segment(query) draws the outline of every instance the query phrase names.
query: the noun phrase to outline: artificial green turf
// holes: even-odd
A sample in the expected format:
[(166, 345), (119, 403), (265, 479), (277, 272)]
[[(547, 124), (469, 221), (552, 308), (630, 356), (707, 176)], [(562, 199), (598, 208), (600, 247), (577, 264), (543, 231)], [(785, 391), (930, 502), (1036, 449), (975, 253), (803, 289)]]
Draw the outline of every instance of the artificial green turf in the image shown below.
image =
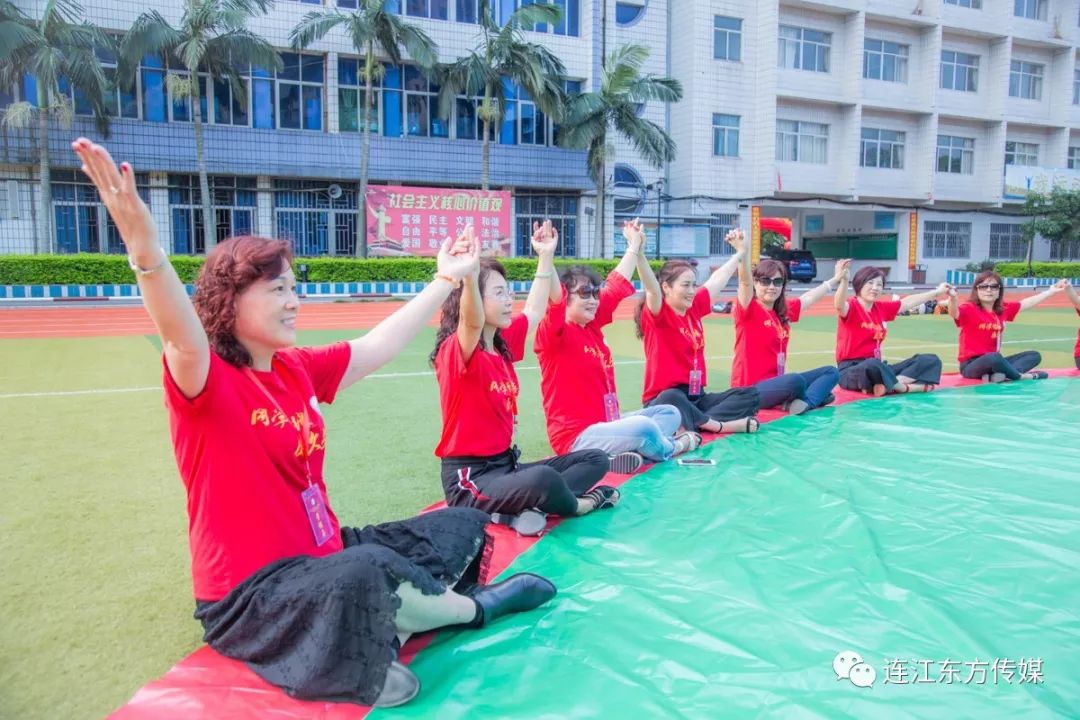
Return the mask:
[[(127, 700), (139, 686), (156, 677), (200, 643), (200, 629), (192, 617), (183, 490), (174, 466), (160, 390), (84, 395), (14, 397), (10, 394), (115, 388), (157, 388), (162, 367), (156, 338), (129, 337), (61, 340), (0, 340), (0, 467), (0, 553), (4, 581), (0, 586), (0, 605), (6, 614), (0, 628), (0, 718), (99, 718)], [(436, 384), (431, 374), (368, 378), (327, 410), (330, 450), (326, 469), (331, 500), (343, 523), (362, 524), (404, 517), (441, 498), (437, 461), (432, 455), (440, 427)], [(1044, 367), (1071, 367), (1078, 317), (1069, 309), (1026, 312), (1009, 329), (1005, 339), (1040, 341), (1006, 346), (1006, 352), (1038, 348), (1044, 355)], [(891, 324), (885, 355), (890, 359), (920, 351), (938, 352), (954, 371), (956, 330), (946, 316), (901, 318)], [(548, 453), (534, 355), (529, 354), (518, 369), (522, 387), (520, 443), (527, 459)], [(809, 317), (794, 328), (788, 367), (806, 369), (832, 362), (835, 317)], [(623, 407), (635, 407), (640, 400), (642, 347), (628, 321), (609, 328)], [(706, 323), (712, 388), (726, 387), (732, 342), (731, 319), (721, 316)], [(379, 375), (428, 373), (427, 357), (434, 334), (428, 330)], [(315, 344), (352, 336), (351, 332), (302, 332), (300, 343)]]

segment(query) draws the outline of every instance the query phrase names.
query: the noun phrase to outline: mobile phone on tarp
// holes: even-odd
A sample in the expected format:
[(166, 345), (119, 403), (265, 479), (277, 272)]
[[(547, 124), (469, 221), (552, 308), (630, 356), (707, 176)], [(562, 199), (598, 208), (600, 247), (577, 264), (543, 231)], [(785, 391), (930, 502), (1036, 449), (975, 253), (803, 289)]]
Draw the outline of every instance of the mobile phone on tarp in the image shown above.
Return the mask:
[(698, 458), (677, 458), (676, 460), (677, 464), (684, 466), (716, 466), (716, 461), (712, 459)]

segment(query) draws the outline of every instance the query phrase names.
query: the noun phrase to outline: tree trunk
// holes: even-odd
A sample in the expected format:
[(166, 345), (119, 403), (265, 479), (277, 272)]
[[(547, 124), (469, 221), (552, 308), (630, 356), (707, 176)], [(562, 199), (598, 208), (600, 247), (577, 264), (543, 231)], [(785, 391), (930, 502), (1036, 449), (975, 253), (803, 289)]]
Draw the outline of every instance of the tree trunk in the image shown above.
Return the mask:
[(40, 192), (39, 235), (35, 240), (34, 253), (42, 252), (43, 247), (50, 253), (56, 252), (55, 238), (52, 229), (51, 185), (48, 115), (48, 93), (44, 83), (39, 79), (37, 86), (39, 149), (40, 177)]
[(485, 109), (485, 116), (483, 119), (483, 134), (481, 164), (481, 182), (482, 190), (489, 191), (490, 143), (490, 116), (486, 110), (491, 102), (491, 85), (485, 85), (485, 95), (482, 107)]
[(216, 223), (214, 219), (213, 200), (210, 191), (204, 153), (203, 129), (201, 115), (201, 96), (197, 74), (193, 72), (191, 76), (193, 81), (192, 94), (193, 105), (192, 109), (196, 151), (204, 229), (204, 250), (208, 253), (216, 243)]
[(365, 83), (364, 109), (362, 115), (363, 129), (361, 156), (359, 197), (358, 204), (360, 212), (358, 220), (358, 246), (357, 250), (360, 257), (368, 258), (367, 218), (366, 211), (366, 193), (368, 182), (370, 146), (370, 111), (373, 90), (372, 73), (374, 62), (374, 52), (373, 43), (369, 41), (365, 61), (366, 78)]

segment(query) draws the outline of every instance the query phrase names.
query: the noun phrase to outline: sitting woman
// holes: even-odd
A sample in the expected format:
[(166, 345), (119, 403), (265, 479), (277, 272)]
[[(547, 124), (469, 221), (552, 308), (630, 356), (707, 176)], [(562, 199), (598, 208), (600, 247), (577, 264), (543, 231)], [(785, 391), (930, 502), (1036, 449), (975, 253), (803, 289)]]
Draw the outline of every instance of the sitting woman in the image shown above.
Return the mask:
[(571, 267), (562, 273), (559, 300), (549, 303), (547, 311), (537, 330), (534, 347), (540, 363), (542, 392), (549, 440), (556, 454), (592, 448), (602, 450), (610, 456), (610, 470), (621, 473), (635, 472), (646, 460), (658, 462), (700, 446), (701, 436), (687, 431), (676, 435), (681, 423), (681, 414), (673, 406), (657, 405), (628, 413), (620, 412), (611, 352), (604, 339), (603, 327), (612, 322), (614, 312), (620, 302), (636, 292), (630, 281), (636, 268), (642, 277), (651, 276), (653, 271), (641, 251), (645, 238), (639, 222), (624, 222), (623, 233), (628, 245), (624, 255), (603, 286), (595, 271), (581, 266)]
[(1000, 354), (1005, 323), (1013, 321), (1021, 311), (1034, 307), (1066, 288), (1067, 282), (1062, 280), (1047, 290), (1017, 302), (1005, 302), (1003, 282), (1000, 276), (992, 271), (984, 271), (976, 277), (969, 299), (961, 305), (955, 293), (951, 293), (948, 306), (949, 313), (959, 330), (959, 364), (961, 375), (966, 378), (998, 383), (1008, 380), (1033, 379), (1046, 379), (1048, 373), (1032, 370), (1041, 363), (1042, 357), (1038, 351), (1024, 351), (1006, 357)]
[(887, 323), (902, 313), (948, 292), (949, 286), (943, 283), (934, 290), (907, 296), (899, 300), (879, 300), (884, 290), (884, 273), (880, 268), (868, 266), (860, 269), (851, 282), (855, 292), (855, 299), (849, 302), (847, 273), (840, 277), (834, 303), (838, 318), (836, 358), (840, 375), (839, 385), (846, 390), (867, 392), (879, 397), (889, 393), (923, 392), (931, 390), (940, 382), (942, 363), (938, 356), (931, 354), (918, 354), (897, 363), (887, 363), (882, 360), (882, 346), (887, 334)]
[[(1080, 294), (1078, 294), (1076, 288), (1070, 283), (1066, 283), (1066, 291), (1070, 300), (1075, 307), (1078, 315), (1080, 315)], [(1077, 369), (1080, 369), (1080, 330), (1078, 330), (1077, 341), (1074, 350), (1074, 359)]]
[(133, 168), (125, 163), (118, 168), (104, 148), (81, 137), (72, 145), (119, 230), (147, 310), (162, 338), (165, 400), (177, 464), (186, 489), (196, 612), (207, 643), (221, 654), (245, 662), (255, 673), (295, 697), (394, 707), (416, 696), (420, 681), (395, 658), (398, 644), (407, 634), (448, 626), (480, 626), (503, 614), (535, 608), (555, 595), (555, 587), (540, 577), (523, 573), (495, 586), (474, 588), (472, 597), (454, 591), (474, 577), (484, 540), (485, 513), (452, 508), (408, 520), (358, 529), (341, 527), (328, 502), (323, 472), (327, 431), (319, 407), (397, 355), (425, 324), (456, 281), (477, 267), (478, 250), (464, 239), (446, 241), (438, 257), (439, 275), (421, 294), (362, 338), (321, 347), (294, 348), (299, 303), (288, 243), (247, 236), (220, 242), (208, 255), (197, 280), (194, 305), (160, 247), (153, 218), (136, 191)]
[(784, 264), (772, 259), (761, 259), (752, 272), (749, 254), (744, 252), (745, 239), (742, 231), (737, 229), (729, 232), (726, 239), (740, 253), (738, 297), (733, 310), (735, 338), (731, 383), (733, 387), (753, 386), (759, 391), (761, 408), (781, 406), (792, 414), (800, 414), (833, 401), (832, 390), (838, 382), (839, 374), (834, 366), (826, 366), (799, 373), (785, 373), (791, 323), (798, 322), (803, 311), (822, 298), (847, 271), (851, 260), (841, 260), (837, 264), (835, 277), (789, 302), (785, 297), (787, 270)]
[[(435, 348), (431, 356), (439, 385), (443, 424), (442, 437), (434, 453), (442, 459), (442, 481), (448, 505), (478, 508), (504, 517), (523, 534), (536, 534), (543, 526), (533, 527), (535, 513), (528, 514), (530, 530), (524, 530), (522, 512), (532, 510), (572, 517), (616, 505), (620, 493), (609, 485), (592, 488), (608, 471), (608, 455), (595, 449), (573, 452), (538, 462), (520, 464), (518, 448), (512, 444), (517, 417), (518, 380), (513, 365), (524, 357), (528, 329), (542, 318), (544, 306), (559, 288), (552, 282), (557, 233), (547, 221), (543, 227), (535, 227), (532, 245), (538, 256), (538, 269), (522, 314), (513, 315), (513, 300), (502, 264), (493, 259), (485, 259), (444, 302)], [(471, 225), (466, 232), (472, 241)]]
[(678, 409), (684, 429), (713, 432), (756, 432), (759, 424), (755, 416), (759, 408), (759, 392), (753, 387), (731, 389), (721, 393), (706, 393), (705, 339), (702, 318), (710, 313), (721, 292), (734, 273), (742, 257), (740, 251), (723, 265), (715, 270), (702, 287), (697, 288), (695, 267), (684, 261), (667, 261), (657, 275), (641, 276), (646, 295), (635, 311), (637, 335), (644, 340), (645, 364), (643, 406), (672, 405)]

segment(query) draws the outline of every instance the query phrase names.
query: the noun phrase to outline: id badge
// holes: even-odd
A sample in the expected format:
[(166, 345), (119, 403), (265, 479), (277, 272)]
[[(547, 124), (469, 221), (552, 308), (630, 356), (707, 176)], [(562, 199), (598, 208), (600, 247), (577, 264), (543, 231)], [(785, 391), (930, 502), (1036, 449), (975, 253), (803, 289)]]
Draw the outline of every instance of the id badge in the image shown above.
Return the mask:
[(689, 395), (694, 396), (702, 395), (702, 371), (695, 369), (690, 372), (689, 377)]
[(318, 486), (310, 484), (301, 494), (302, 499), (315, 540), (317, 546), (320, 546), (332, 537), (333, 531), (323, 496)]
[(874, 350), (874, 359), (875, 359), (880, 361), (882, 357), (881, 346), (880, 344), (876, 344)]
[(605, 419), (606, 422), (612, 422), (620, 419), (620, 411), (617, 393), (613, 392), (609, 392), (603, 396)]
[(785, 352), (781, 352), (777, 354), (777, 374), (781, 375), (785, 374), (786, 356)]

